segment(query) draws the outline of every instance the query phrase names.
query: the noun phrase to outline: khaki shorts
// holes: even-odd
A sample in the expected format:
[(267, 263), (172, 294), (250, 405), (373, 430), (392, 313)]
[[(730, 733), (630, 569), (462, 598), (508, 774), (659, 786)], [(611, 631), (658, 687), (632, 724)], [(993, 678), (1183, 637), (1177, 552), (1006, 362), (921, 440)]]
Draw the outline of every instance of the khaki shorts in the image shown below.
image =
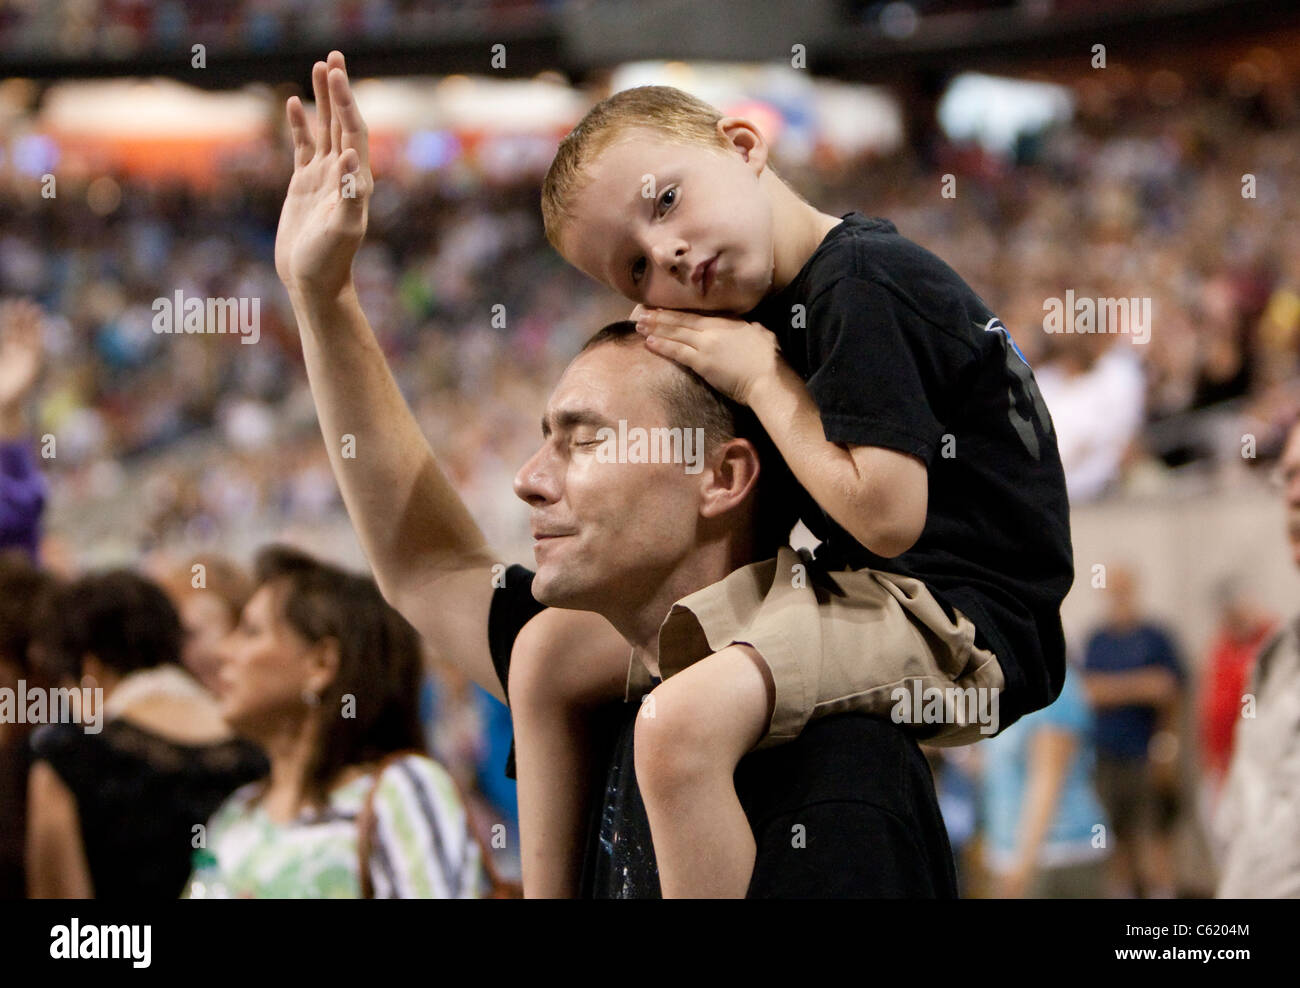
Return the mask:
[[(810, 718), (854, 710), (884, 716), (912, 730), (919, 741), (946, 746), (968, 744), (997, 732), (998, 701), (1005, 681), (994, 653), (974, 646), (975, 625), (958, 610), (954, 622), (920, 580), (870, 569), (826, 571), (805, 554), (783, 547), (775, 558), (740, 568), (721, 581), (675, 602), (659, 631), (660, 669), (665, 679), (695, 662), (734, 643), (750, 644), (769, 666), (775, 685), (775, 704), (768, 730), (757, 748), (770, 747), (797, 738)], [(634, 657), (629, 666), (626, 697), (633, 701), (654, 686), (647, 669)]]

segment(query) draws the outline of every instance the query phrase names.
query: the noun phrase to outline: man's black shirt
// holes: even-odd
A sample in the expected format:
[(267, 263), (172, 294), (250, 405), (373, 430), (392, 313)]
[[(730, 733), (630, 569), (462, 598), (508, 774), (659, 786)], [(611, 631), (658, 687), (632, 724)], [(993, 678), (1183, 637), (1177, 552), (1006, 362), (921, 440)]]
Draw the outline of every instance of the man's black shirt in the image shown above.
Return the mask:
[[(798, 738), (780, 746), (744, 756), (735, 775), (737, 791), (756, 838), (757, 854), (749, 897), (957, 897), (957, 885), (952, 856), (927, 763), (914, 741), (891, 722), (858, 714), (844, 714), (813, 720)], [(593, 811), (586, 838), (580, 894), (590, 898), (654, 898), (661, 894), (648, 823), (635, 777), (633, 745), (637, 705), (617, 703), (604, 712), (598, 761), (593, 786)], [(531, 596), (532, 571), (513, 565), (494, 594), (489, 615), (489, 646), (496, 671), (505, 688), (514, 641), (525, 624), (545, 607)]]
[(823, 543), (816, 558), (829, 568), (872, 568), (922, 579), (940, 602), (959, 609), (977, 625), (977, 644), (996, 653), (1006, 680), (999, 711), (1001, 728), (1056, 699), (1064, 677), (1064, 641), (1058, 608), (1074, 580), (1065, 481), (1051, 420), (1031, 371), (1000, 320), (946, 263), (898, 233), (892, 223), (850, 212), (826, 237), (792, 282), (747, 315), (775, 333), (785, 358), (805, 382), (820, 412), (828, 442), (884, 447), (919, 457), (928, 467), (928, 507), (924, 530), (911, 550), (887, 560), (866, 550), (801, 491), (800, 518)]

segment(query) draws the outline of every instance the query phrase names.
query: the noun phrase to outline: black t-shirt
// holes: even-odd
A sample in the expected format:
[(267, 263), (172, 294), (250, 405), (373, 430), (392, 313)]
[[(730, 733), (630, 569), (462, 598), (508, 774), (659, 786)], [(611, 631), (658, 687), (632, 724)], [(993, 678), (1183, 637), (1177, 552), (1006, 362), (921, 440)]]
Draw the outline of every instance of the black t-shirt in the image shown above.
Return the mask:
[(805, 381), (820, 411), (828, 442), (883, 447), (918, 456), (928, 467), (928, 512), (923, 532), (911, 550), (887, 560), (866, 550), (802, 492), (801, 519), (823, 543), (816, 557), (830, 567), (874, 568), (921, 579), (941, 602), (959, 609), (977, 625), (977, 644), (996, 653), (1007, 683), (999, 702), (1000, 727), (1055, 700), (1064, 678), (1064, 641), (1058, 608), (1074, 580), (1065, 481), (1051, 420), (1031, 371), (1000, 320), (945, 262), (901, 235), (890, 221), (850, 213), (826, 237), (792, 282), (747, 315), (776, 334), (786, 360)]
[[(736, 788), (756, 838), (757, 854), (749, 897), (957, 897), (954, 863), (928, 765), (913, 739), (889, 721), (858, 714), (842, 714), (813, 720), (798, 738), (780, 746), (744, 756), (735, 774)], [(603, 712), (595, 749), (609, 754), (596, 760), (591, 817), (586, 835), (581, 893), (586, 898), (658, 898), (660, 891), (649, 828), (635, 776), (633, 743), (637, 703), (616, 703)], [(493, 662), (503, 687), (507, 682), (513, 644), (523, 626), (544, 607), (531, 596), (532, 571), (513, 565), (492, 598), (488, 634)]]
[(48, 762), (76, 799), (81, 832), (95, 896), (102, 899), (177, 899), (183, 892), (190, 870), (195, 824), (205, 824), (232, 791), (267, 774), (268, 764), (260, 749), (241, 739), (203, 745), (180, 745), (122, 719), (108, 721), (99, 734), (86, 734), (80, 724), (50, 724), (37, 729), (31, 737), (32, 758)]

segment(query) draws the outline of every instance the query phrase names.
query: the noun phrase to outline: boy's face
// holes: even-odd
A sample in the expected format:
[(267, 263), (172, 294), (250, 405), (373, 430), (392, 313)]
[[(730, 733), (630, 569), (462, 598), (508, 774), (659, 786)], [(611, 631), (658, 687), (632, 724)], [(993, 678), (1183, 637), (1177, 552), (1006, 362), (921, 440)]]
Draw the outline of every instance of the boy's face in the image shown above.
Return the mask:
[(636, 128), (600, 154), (587, 168), (588, 183), (577, 195), (572, 217), (561, 233), (561, 254), (573, 265), (633, 301), (652, 307), (744, 314), (757, 305), (772, 287), (774, 261), (772, 209), (760, 178), (766, 159), (766, 148), (757, 132), (746, 124), (733, 132), (731, 151), (668, 142), (657, 131)]

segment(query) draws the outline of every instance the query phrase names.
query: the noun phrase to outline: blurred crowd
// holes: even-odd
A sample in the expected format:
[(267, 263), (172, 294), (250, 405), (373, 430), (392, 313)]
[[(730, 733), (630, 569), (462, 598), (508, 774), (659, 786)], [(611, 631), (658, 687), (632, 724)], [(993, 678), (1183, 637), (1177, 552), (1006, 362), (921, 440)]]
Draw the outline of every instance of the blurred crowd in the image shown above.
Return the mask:
[[(1274, 458), (1295, 409), (1300, 308), (1300, 205), (1283, 193), (1300, 179), (1298, 118), (1275, 107), (1270, 116), (1227, 98), (1187, 99), (1172, 110), (1085, 111), (1070, 128), (1024, 143), (1015, 162), (952, 146), (881, 161), (842, 162), (790, 177), (825, 209), (883, 215), (948, 262), (986, 298), (1033, 365), (1056, 422), (1073, 500), (1085, 502), (1122, 487), (1159, 488), (1178, 467), (1240, 469)], [(278, 134), (221, 168), (216, 187), (205, 191), (115, 175), (85, 185), (66, 177), (52, 200), (6, 156), (0, 170), (0, 294), (33, 296), (46, 308), (45, 345), (52, 358), (37, 409), (36, 432), (57, 438), (46, 465), (58, 479), (56, 515), (76, 519), (130, 494), (130, 516), (117, 523), (139, 546), (206, 538), (259, 517), (273, 533), (287, 520), (340, 513), (302, 373), (295, 328), (272, 262), (274, 231), (291, 164)], [(623, 314), (619, 302), (562, 263), (543, 241), (535, 180), (502, 186), (463, 161), (431, 173), (399, 165), (378, 176), (367, 242), (356, 264), (363, 305), (428, 436), (494, 541), (509, 549), (527, 542), (507, 481), (534, 441), (532, 424), (557, 373), (592, 327)], [(261, 339), (249, 347), (230, 336), (154, 334), (152, 303), (181, 290), (187, 297), (260, 298)], [(1045, 303), (1074, 297), (1151, 299), (1149, 343), (1125, 333), (1067, 334), (1044, 331)], [(940, 194), (951, 175), (953, 198)]]
[(376, 42), (432, 34), (440, 30), (493, 27), (532, 16), (559, 5), (562, 0), (287, 0), (210, 0), (201, 4), (173, 0), (0, 0), (0, 49), (11, 55), (26, 54), (62, 57), (97, 55), (120, 57), (183, 47), (186, 51), (195, 40), (225, 50), (274, 51), (289, 41), (345, 37)]
[[(87, 669), (84, 648), (42, 643), (41, 607), (26, 606), (3, 627), (7, 683), (27, 675), (49, 682), (122, 681), (160, 666), (189, 669), (190, 681), (154, 683), (165, 701), (207, 711), (179, 721), (209, 726), (203, 745), (234, 745), (232, 723), (274, 758), (280, 740), (261, 727), (268, 713), (231, 708), (209, 648), (236, 654), (244, 621), (288, 619), (284, 572), (222, 561), (224, 592), (190, 595), (194, 547), (212, 548), (237, 527), (275, 533), (294, 523), (343, 517), (300, 364), (297, 334), (271, 259), (276, 223), (292, 163), (278, 133), (223, 166), (216, 187), (202, 190), (119, 174), (62, 182), (52, 200), (5, 155), (0, 165), (0, 295), (31, 297), (40, 308), (6, 309), (0, 340), (23, 338), (44, 356), (44, 377), (20, 383), (26, 412), (9, 416), (5, 469), (22, 518), (0, 523), (0, 535), (58, 573), (11, 572), (28, 593), (108, 594), (110, 621), (125, 621), (132, 594), (92, 583), (86, 532), (120, 506), (129, 557), (168, 561), (132, 578), (169, 594), (149, 606), (176, 610), (180, 638), (111, 668)], [(788, 179), (824, 210), (881, 215), (954, 266), (1000, 316), (1034, 368), (1056, 423), (1072, 501), (1175, 484), (1179, 474), (1212, 472), (1220, 483), (1277, 457), (1296, 412), (1300, 338), (1300, 215), (1300, 114), (1292, 103), (1190, 95), (1165, 106), (1082, 103), (1072, 126), (1023, 141), (1010, 159), (947, 145), (877, 161), (823, 162)], [(997, 738), (937, 764), (954, 847), (983, 849), (970, 890), (1008, 894), (1179, 894), (1168, 842), (1175, 819), (1208, 820), (1228, 761), (1240, 698), (1255, 652), (1282, 616), (1262, 614), (1241, 588), (1224, 587), (1219, 640), (1188, 644), (1144, 620), (1131, 576), (1116, 575), (1111, 613), (1081, 653), (1063, 700)], [(462, 162), (437, 172), (398, 166), (378, 175), (368, 237), (354, 268), (363, 307), (437, 456), (495, 546), (512, 553), (527, 545), (526, 518), (510, 480), (537, 443), (536, 422), (548, 391), (584, 338), (627, 306), (561, 263), (542, 237), (536, 179), (502, 186)], [(449, 794), (444, 811), (466, 821), (461, 891), (492, 887), (492, 823), (513, 827), (512, 794), (499, 776), (510, 727), (505, 709), (446, 669), (424, 680), (417, 717), (423, 733), (360, 747), (330, 775), (350, 820), (368, 811), (367, 790), (382, 788), (369, 768), (417, 745), (439, 756), (404, 773), (405, 783)], [(184, 811), (192, 821), (201, 805), (246, 842), (268, 840), (259, 812), (312, 829), (295, 804), (246, 788), (262, 772), (254, 751), (230, 748)], [(187, 296), (260, 298), (261, 339), (249, 347), (233, 336), (155, 334), (151, 304), (180, 290)], [(1123, 333), (1057, 334), (1044, 330), (1045, 303), (1071, 292), (1077, 297), (1151, 299), (1150, 342)], [(40, 744), (6, 731), (6, 784), (58, 818), (61, 794), (84, 781), (59, 769), (77, 763), (48, 736)], [(233, 876), (204, 874), (205, 860), (182, 855), (158, 882), (197, 894), (232, 891)], [(76, 890), (94, 868), (70, 866), (55, 841), (36, 856), (57, 877), (26, 875), (39, 889)], [(1057, 873), (1035, 872), (1016, 820), (1037, 805), (1038, 841), (1053, 843)], [(300, 681), (279, 684), (282, 703), (315, 746), (307, 663)], [(389, 874), (382, 889), (450, 887), (450, 876)], [(1196, 749), (1198, 790), (1186, 793), (1170, 767)], [(307, 653), (326, 634), (294, 626), (278, 646)], [(1087, 826), (1053, 832), (1048, 792)], [(166, 728), (141, 686), (137, 726)], [(7, 819), (3, 851), (12, 866), (24, 831)], [(35, 526), (47, 490), (56, 524), (43, 542)], [(1101, 863), (1093, 827), (1103, 819), (1115, 834)], [(1209, 655), (1198, 678), (1181, 649), (1195, 647)], [(309, 889), (339, 891), (328, 876), (311, 875)], [(342, 694), (339, 666), (320, 689)], [(377, 606), (367, 619), (379, 629), (392, 619)], [(298, 575), (327, 564), (290, 560)], [(331, 843), (343, 858), (359, 849)]]

